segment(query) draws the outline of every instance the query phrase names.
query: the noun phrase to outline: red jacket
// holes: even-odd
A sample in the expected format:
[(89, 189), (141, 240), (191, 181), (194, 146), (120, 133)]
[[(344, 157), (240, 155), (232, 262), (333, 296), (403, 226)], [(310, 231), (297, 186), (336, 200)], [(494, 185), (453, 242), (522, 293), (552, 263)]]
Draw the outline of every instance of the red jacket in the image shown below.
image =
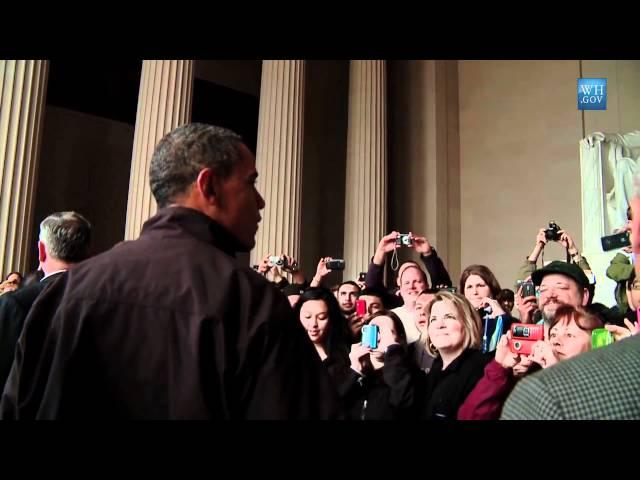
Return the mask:
[(514, 386), (516, 381), (512, 374), (512, 370), (503, 368), (496, 360), (492, 360), (485, 366), (484, 375), (476, 385), (459, 409), (457, 416), (457, 420), (499, 420), (503, 405)]

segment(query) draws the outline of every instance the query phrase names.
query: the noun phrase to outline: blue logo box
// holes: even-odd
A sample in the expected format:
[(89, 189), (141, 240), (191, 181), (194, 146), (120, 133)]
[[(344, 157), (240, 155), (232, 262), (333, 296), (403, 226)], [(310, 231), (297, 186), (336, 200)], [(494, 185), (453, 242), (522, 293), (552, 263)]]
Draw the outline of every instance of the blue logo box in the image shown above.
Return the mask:
[(577, 108), (580, 110), (606, 110), (607, 100), (607, 78), (579, 78), (577, 86)]

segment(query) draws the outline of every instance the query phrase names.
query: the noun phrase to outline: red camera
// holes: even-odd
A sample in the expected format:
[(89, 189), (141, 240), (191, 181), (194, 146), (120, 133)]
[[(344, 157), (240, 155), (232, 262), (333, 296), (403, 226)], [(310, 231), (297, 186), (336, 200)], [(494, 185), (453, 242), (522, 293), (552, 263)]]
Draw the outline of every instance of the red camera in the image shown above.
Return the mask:
[(356, 315), (360, 317), (364, 317), (366, 315), (367, 311), (366, 301), (364, 299), (360, 300), (356, 300)]
[(530, 355), (532, 351), (532, 347), (537, 341), (544, 340), (544, 325), (515, 323), (511, 325), (511, 338), (509, 342), (509, 347), (512, 353), (523, 355)]

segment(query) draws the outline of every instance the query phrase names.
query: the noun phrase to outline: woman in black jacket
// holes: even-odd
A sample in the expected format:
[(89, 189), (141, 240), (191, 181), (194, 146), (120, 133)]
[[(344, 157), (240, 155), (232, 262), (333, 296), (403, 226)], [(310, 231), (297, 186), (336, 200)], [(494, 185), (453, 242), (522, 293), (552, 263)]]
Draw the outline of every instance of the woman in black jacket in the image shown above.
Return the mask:
[(342, 400), (348, 420), (385, 420), (417, 418), (417, 409), (423, 398), (415, 388), (416, 382), (420, 383), (420, 376), (425, 376), (407, 355), (406, 333), (399, 317), (392, 312), (384, 310), (372, 315), (367, 325), (376, 325), (379, 330), (377, 347), (372, 349), (360, 343), (352, 344), (350, 356), (350, 369), (344, 372), (338, 383), (338, 392)]
[(323, 363), (328, 368), (330, 376), (335, 377), (348, 368), (348, 349), (350, 334), (346, 321), (341, 312), (338, 302), (333, 294), (325, 288), (315, 287), (304, 290), (294, 307), (296, 317), (300, 320)]
[(436, 357), (426, 378), (424, 402), (421, 417), (425, 419), (442, 420), (455, 420), (458, 409), (483, 375), (485, 366), (492, 358), (492, 354), (484, 354), (480, 351), (481, 337), (481, 321), (477, 312), (466, 298), (458, 294), (442, 291), (437, 293), (432, 301), (423, 309), (427, 319), (426, 335), (424, 340), (426, 349)]

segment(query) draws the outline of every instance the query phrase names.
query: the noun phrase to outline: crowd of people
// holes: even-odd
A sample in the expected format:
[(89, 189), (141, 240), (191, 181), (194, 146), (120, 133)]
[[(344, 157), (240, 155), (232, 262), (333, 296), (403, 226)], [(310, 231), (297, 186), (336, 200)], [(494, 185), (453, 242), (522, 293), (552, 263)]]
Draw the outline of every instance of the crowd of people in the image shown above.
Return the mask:
[[(617, 282), (615, 307), (593, 303), (596, 280), (569, 232), (551, 226), (537, 232), (534, 250), (517, 270), (518, 281), (513, 290), (503, 288), (488, 265), (467, 265), (455, 285), (434, 246), (422, 234), (391, 231), (380, 239), (365, 273), (336, 285), (325, 284), (331, 272), (342, 268), (348, 259), (320, 258), (312, 278), (307, 278), (297, 260), (284, 252), (267, 254), (253, 269), (237, 263), (235, 255), (253, 249), (264, 200), (256, 188), (255, 157), (234, 132), (209, 125), (187, 124), (167, 134), (155, 148), (148, 177), (159, 212), (146, 222), (138, 239), (120, 243), (108, 251), (88, 259), (91, 224), (76, 212), (56, 212), (41, 222), (38, 246), (39, 269), (23, 279), (19, 272), (11, 272), (0, 286), (0, 419), (107, 418), (212, 419), (482, 420), (544, 418), (640, 418), (639, 376), (640, 340), (636, 311), (640, 303), (634, 252), (640, 252), (640, 209), (632, 203), (624, 230), (630, 232), (630, 245), (615, 257), (607, 274)], [(405, 262), (392, 272), (393, 287), (384, 282), (389, 256), (398, 248), (413, 248), (421, 262)], [(565, 247), (568, 259), (537, 265), (547, 243), (556, 241)]]

